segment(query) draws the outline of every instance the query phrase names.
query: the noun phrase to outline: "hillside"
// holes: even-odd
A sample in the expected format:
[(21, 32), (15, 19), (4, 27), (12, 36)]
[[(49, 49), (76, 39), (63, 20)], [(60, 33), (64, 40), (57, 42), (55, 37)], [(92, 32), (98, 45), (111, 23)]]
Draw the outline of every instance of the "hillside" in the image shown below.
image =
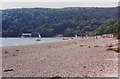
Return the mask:
[(96, 35), (109, 34), (114, 33), (118, 33), (118, 26), (119, 26), (118, 22), (120, 22), (120, 17), (119, 19), (111, 20), (107, 21), (94, 31), (95, 36)]
[(88, 35), (92, 32), (94, 31), (105, 23), (109, 20), (113, 20), (117, 18), (117, 13), (118, 15), (117, 8), (91, 8), (85, 7), (87, 8), (80, 8), (76, 7), (74, 8), (71, 7), (67, 8), (56, 9), (46, 8), (28, 8), (14, 9), (10, 9), (2, 10), (2, 36), (5, 37), (19, 37), (24, 32), (31, 32), (33, 36), (36, 36), (38, 31), (44, 37), (50, 37), (55, 36), (59, 34), (61, 34), (65, 36), (74, 36), (75, 34), (79, 35), (83, 35), (88, 34)]
[(100, 28), (98, 28), (92, 32), (92, 35), (96, 35), (109, 34), (115, 34), (113, 35), (117, 36), (118, 39), (120, 39), (120, 7), (118, 7), (118, 16), (117, 14), (118, 18), (113, 20), (109, 20), (104, 23), (100, 26), (98, 27)]

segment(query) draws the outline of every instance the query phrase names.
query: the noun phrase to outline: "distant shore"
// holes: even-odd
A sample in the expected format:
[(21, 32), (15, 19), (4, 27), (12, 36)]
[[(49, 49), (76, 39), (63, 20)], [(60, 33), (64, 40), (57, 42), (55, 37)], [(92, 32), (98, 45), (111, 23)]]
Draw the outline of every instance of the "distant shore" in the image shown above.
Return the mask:
[(112, 38), (102, 38), (100, 37), (96, 39), (97, 38), (93, 38), (87, 37), (89, 38), (76, 38), (71, 40), (63, 41), (48, 43), (39, 44), (27, 45), (16, 46), (6, 47), (2, 47), (2, 73), (3, 77), (52, 77), (56, 76), (65, 77), (118, 77), (118, 52), (117, 52), (113, 50), (108, 50), (113, 47), (113, 48), (117, 47), (117, 45), (118, 41), (116, 39)]

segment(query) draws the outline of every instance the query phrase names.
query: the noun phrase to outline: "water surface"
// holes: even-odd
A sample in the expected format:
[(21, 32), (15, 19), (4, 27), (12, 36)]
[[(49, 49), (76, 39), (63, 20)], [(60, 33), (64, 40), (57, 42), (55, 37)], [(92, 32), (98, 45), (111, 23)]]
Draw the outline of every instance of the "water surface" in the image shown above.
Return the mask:
[(9, 46), (22, 45), (34, 44), (41, 43), (46, 43), (53, 42), (62, 41), (62, 38), (41, 38), (41, 41), (37, 41), (35, 40), (39, 38), (0, 38), (0, 46), (5, 47), (5, 46)]

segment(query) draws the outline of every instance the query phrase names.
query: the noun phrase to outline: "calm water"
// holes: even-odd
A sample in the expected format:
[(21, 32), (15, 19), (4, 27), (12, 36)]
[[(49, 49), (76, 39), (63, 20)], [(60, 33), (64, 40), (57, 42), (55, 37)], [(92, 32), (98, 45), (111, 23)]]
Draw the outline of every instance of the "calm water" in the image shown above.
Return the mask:
[(41, 41), (36, 41), (37, 38), (0, 38), (0, 46), (5, 47), (5, 46), (9, 46), (22, 45), (34, 44), (41, 43), (46, 43), (53, 42), (62, 41), (62, 38), (41, 38)]

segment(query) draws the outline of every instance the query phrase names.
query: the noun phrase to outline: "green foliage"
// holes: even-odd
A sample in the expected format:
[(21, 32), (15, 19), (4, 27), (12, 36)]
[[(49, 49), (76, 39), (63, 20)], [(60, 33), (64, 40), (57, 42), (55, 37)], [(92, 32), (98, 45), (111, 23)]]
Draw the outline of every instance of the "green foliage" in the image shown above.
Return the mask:
[(120, 41), (120, 17), (118, 20), (118, 38)]
[(98, 35), (107, 34), (113, 34), (118, 38), (120, 38), (120, 18), (117, 19), (108, 21), (100, 26), (100, 27), (93, 32), (94, 35)]
[(75, 30), (70, 28), (67, 28), (65, 31), (64, 36), (74, 36), (75, 34)]
[[(74, 7), (76, 8), (65, 8), (59, 9), (41, 8), (28, 8), (16, 9), (12, 9), (2, 10), (2, 35), (3, 37), (14, 36), (12, 37), (22, 36), (20, 35), (24, 32), (32, 32), (33, 36), (36, 36), (37, 32), (41, 32), (40, 33), (43, 37), (54, 36), (59, 35), (57, 34), (62, 34), (65, 36), (74, 36), (75, 34), (79, 35), (83, 35), (88, 34), (88, 35), (97, 28), (99, 28), (100, 29), (98, 33), (97, 31), (96, 34), (109, 33), (112, 31), (112, 26), (109, 26), (107, 29), (111, 31), (105, 30), (106, 28), (105, 28), (101, 26), (105, 26), (107, 25), (101, 25), (104, 24), (107, 20), (114, 19), (115, 19), (117, 14), (118, 13), (116, 8), (80, 8)], [(98, 27), (100, 26), (102, 27), (101, 28)]]

